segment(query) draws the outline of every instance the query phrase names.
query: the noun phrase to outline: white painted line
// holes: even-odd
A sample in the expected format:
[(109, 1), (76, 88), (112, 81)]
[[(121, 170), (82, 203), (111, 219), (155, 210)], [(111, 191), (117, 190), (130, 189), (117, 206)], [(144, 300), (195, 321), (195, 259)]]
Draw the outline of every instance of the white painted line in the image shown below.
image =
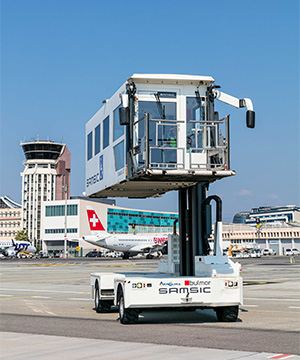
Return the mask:
[(38, 299), (36, 298), (41, 299), (48, 299), (52, 297), (42, 296), (35, 296), (32, 298)]
[(60, 290), (62, 291), (56, 290), (47, 290), (25, 289), (8, 289), (0, 288), (0, 291), (13, 291), (28, 292), (32, 292), (49, 293), (58, 293), (75, 294), (79, 294), (83, 292), (71, 291), (66, 291)]
[(258, 307), (258, 305), (242, 305), (245, 307)]
[(45, 312), (51, 315), (57, 315), (55, 313), (48, 311), (45, 310)]
[(289, 306), (289, 308), (294, 309), (300, 309), (300, 307), (294, 306)]
[(1, 293), (0, 297), (13, 297), (13, 295), (12, 295), (4, 294), (6, 295), (2, 294)]
[(299, 302), (300, 300), (300, 299), (288, 299), (272, 298), (243, 298), (246, 300), (254, 300), (271, 301), (280, 301), (295, 302)]
[(82, 298), (70, 298), (67, 300), (77, 300), (90, 301), (90, 299)]

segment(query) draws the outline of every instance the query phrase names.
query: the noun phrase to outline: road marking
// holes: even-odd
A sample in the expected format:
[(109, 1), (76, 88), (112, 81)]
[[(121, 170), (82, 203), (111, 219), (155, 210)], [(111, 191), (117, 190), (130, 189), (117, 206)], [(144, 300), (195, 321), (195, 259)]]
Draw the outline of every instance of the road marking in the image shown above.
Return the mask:
[[(81, 294), (81, 292), (73, 291), (69, 291), (49, 290), (45, 290), (39, 289), (41, 290), (31, 289), (8, 289), (0, 288), (1, 291), (13, 291), (30, 292), (48, 293), (57, 293), (74, 294)], [(89, 293), (91, 292), (86, 292)]]
[(267, 358), (272, 359), (286, 359), (292, 357), (294, 357), (294, 355), (288, 354), (280, 354), (273, 356)]
[(289, 280), (289, 278), (281, 278), (277, 279), (271, 279), (274, 281), (278, 281)]
[(44, 299), (48, 299), (51, 297), (43, 296), (33, 296), (36, 298)]
[(243, 298), (246, 300), (255, 300), (272, 301), (280, 301), (295, 302), (299, 302), (300, 300), (300, 299), (288, 299), (272, 298)]
[(51, 315), (57, 315), (55, 313), (48, 311), (45, 310), (45, 312)]
[(82, 298), (70, 298), (67, 300), (79, 300), (90, 301), (90, 299)]
[(258, 307), (258, 305), (242, 305), (245, 307)]
[(3, 298), (1, 299), (0, 297), (0, 300), (6, 300), (21, 299), (27, 299), (32, 298), (30, 299), (35, 298), (40, 298), (40, 296), (25, 296), (21, 297), (11, 297)]
[(11, 297), (14, 295), (2, 294), (1, 293), (0, 297)]
[(106, 267), (108, 268), (113, 267), (111, 268), (120, 267), (145, 267), (145, 265), (137, 265), (131, 264), (133, 265), (91, 265), (87, 267), (101, 267), (106, 268)]
[(289, 306), (289, 308), (294, 309), (300, 309), (300, 307), (294, 306)]
[(35, 264), (33, 265), (18, 265), (21, 267), (48, 267), (63, 266), (75, 266), (75, 264)]

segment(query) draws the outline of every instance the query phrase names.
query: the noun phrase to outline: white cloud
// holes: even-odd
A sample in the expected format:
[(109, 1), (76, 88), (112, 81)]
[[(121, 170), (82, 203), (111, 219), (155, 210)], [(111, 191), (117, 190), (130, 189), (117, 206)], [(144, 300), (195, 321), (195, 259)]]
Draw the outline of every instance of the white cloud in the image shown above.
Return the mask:
[(241, 196), (252, 196), (252, 195), (251, 191), (250, 191), (246, 189), (243, 189), (235, 193), (236, 195)]

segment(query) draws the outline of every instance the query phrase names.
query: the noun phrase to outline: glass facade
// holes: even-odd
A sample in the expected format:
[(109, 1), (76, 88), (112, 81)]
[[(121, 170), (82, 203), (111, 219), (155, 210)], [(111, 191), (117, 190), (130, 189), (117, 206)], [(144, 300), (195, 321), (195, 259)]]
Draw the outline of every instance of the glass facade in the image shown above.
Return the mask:
[(109, 116), (105, 118), (103, 122), (103, 149), (105, 149), (109, 144)]
[[(45, 216), (64, 216), (65, 214), (65, 205), (49, 205), (51, 206), (46, 206), (45, 212)], [(67, 205), (67, 215), (70, 216), (74, 216), (78, 215), (78, 205), (76, 204), (72, 205)]]
[(174, 220), (178, 219), (178, 214), (159, 213), (155, 212), (137, 211), (131, 210), (113, 209), (111, 208), (107, 210), (107, 231), (117, 233), (128, 233), (132, 232), (132, 224), (136, 225), (135, 226), (136, 233), (153, 233), (157, 232), (162, 233), (172, 233)]
[(100, 124), (95, 128), (94, 135), (95, 150), (94, 154), (97, 155), (100, 151)]

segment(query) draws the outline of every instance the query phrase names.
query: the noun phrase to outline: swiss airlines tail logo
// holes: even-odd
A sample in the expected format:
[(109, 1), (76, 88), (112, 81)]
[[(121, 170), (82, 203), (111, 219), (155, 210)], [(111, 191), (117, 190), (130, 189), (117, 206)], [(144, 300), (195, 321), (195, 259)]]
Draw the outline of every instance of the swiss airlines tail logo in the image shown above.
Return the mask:
[(87, 212), (88, 220), (91, 232), (92, 231), (105, 231), (105, 230), (101, 222), (96, 213), (91, 207), (87, 207)]

